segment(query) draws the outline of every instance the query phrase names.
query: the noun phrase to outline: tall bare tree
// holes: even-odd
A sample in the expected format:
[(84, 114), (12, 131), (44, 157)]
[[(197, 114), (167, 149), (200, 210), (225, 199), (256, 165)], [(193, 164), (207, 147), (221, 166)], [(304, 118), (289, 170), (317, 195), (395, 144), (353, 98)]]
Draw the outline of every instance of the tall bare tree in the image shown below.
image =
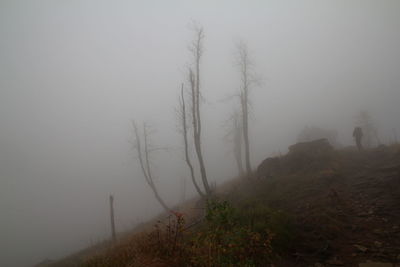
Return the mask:
[(245, 172), (244, 173), (243, 162), (243, 155), (242, 151), (243, 141), (243, 129), (241, 119), (241, 114), (238, 110), (234, 110), (234, 111), (227, 121), (227, 134), (226, 134), (224, 139), (228, 141), (228, 142), (232, 144), (233, 152), (238, 170), (238, 175), (240, 176), (244, 176)]
[(201, 197), (204, 197), (205, 195), (200, 188), (196, 181), (195, 176), (194, 168), (190, 158), (189, 151), (188, 133), (187, 116), (186, 106), (185, 99), (184, 90), (184, 86), (182, 83), (181, 89), (181, 93), (179, 101), (179, 107), (178, 114), (180, 121), (180, 130), (181, 130), (184, 143), (184, 148), (185, 160), (188, 167), (190, 171), (192, 182), (196, 190)]
[(190, 51), (194, 59), (194, 70), (190, 66), (188, 75), (189, 77), (191, 97), (192, 103), (191, 110), (193, 129), (193, 138), (195, 150), (198, 158), (201, 176), (205, 192), (209, 196), (211, 193), (210, 187), (207, 179), (207, 175), (204, 161), (202, 152), (201, 139), (201, 134), (202, 126), (201, 121), (200, 104), (201, 100), (200, 83), (200, 66), (201, 58), (203, 54), (203, 45), (204, 33), (203, 28), (197, 25), (194, 25), (194, 29), (195, 37), (189, 47), (189, 51)]
[(113, 195), (111, 195), (109, 196), (110, 214), (111, 229), (112, 241), (115, 242), (116, 240), (116, 233), (115, 226), (114, 209), (114, 199)]
[(240, 117), (239, 113), (235, 111), (233, 115), (233, 146), (234, 154), (238, 169), (239, 173), (239, 176), (243, 176), (244, 172), (242, 160), (242, 144), (243, 144), (242, 140), (243, 126)]
[(250, 104), (249, 97), (250, 91), (252, 87), (259, 83), (259, 79), (257, 79), (254, 70), (254, 66), (249, 55), (248, 49), (246, 44), (242, 41), (237, 44), (237, 56), (238, 54), (237, 63), (240, 74), (240, 93), (239, 93), (241, 108), (243, 136), (245, 152), (245, 159), (246, 171), (249, 176), (252, 172), (251, 168), (250, 155), (249, 127), (249, 112)]
[(154, 182), (151, 165), (150, 157), (150, 153), (154, 151), (159, 150), (159, 148), (150, 148), (150, 133), (146, 124), (147, 123), (143, 123), (143, 132), (142, 134), (143, 138), (143, 142), (140, 134), (139, 129), (134, 121), (132, 122), (133, 126), (135, 135), (134, 148), (136, 150), (138, 159), (142, 172), (147, 183), (153, 192), (156, 199), (167, 212), (170, 212), (171, 210), (166, 204), (164, 200), (161, 197)]

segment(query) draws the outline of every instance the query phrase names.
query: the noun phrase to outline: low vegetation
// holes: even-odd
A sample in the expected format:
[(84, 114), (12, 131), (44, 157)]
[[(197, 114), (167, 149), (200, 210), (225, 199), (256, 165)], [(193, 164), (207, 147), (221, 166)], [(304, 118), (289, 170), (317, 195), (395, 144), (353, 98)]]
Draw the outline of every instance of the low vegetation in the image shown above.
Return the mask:
[(154, 226), (154, 230), (147, 234), (135, 237), (134, 242), (116, 246), (111, 250), (103, 254), (94, 256), (86, 261), (85, 266), (131, 266), (152, 266), (259, 266), (266, 263), (279, 256), (281, 252), (289, 247), (292, 238), (290, 220), (283, 212), (271, 209), (260, 203), (250, 202), (235, 206), (226, 200), (214, 199), (206, 202), (206, 215), (203, 221), (194, 227), (188, 227), (183, 214), (175, 213), (165, 222), (160, 221)]
[(202, 209), (193, 209), (195, 201), (179, 212), (166, 213), (150, 224), (151, 229), (122, 237), (116, 243), (80, 256), (73, 264), (60, 261), (52, 266), (273, 266), (356, 266), (368, 260), (397, 263), (400, 249), (398, 226), (400, 222), (398, 198), (399, 193), (398, 180), (400, 172), (400, 146), (380, 148), (360, 153), (352, 149), (330, 151), (331, 155), (320, 164), (301, 163), (302, 167), (294, 171), (285, 171), (295, 157), (281, 158), (280, 171), (266, 178), (238, 179), (219, 187), (212, 198), (199, 200), (197, 204), (202, 203)]

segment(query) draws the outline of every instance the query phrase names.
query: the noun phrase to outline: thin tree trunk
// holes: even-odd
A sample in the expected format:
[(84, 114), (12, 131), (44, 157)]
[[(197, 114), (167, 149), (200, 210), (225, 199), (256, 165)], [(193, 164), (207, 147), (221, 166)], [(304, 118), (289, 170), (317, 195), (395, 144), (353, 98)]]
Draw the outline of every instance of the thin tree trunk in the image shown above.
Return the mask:
[(242, 102), (243, 118), (243, 133), (245, 152), (245, 156), (246, 170), (248, 175), (250, 175), (252, 171), (251, 169), (250, 156), (250, 148), (248, 130), (248, 108), (247, 97), (247, 93), (245, 90), (244, 94), (244, 98)]
[(109, 196), (110, 213), (111, 229), (111, 233), (113, 242), (117, 241), (116, 240), (115, 222), (114, 218), (114, 214), (113, 201), (114, 199), (112, 195)]
[(162, 207), (168, 212), (172, 211), (171, 210), (166, 204), (160, 196), (156, 187), (154, 183), (153, 178), (151, 172), (149, 157), (148, 145), (146, 125), (144, 122), (143, 126), (144, 142), (144, 146), (145, 160), (143, 160), (143, 155), (142, 153), (140, 137), (138, 129), (135, 123), (133, 123), (134, 128), (136, 137), (136, 148), (138, 155), (140, 165), (144, 176), (146, 181), (152, 190), (155, 197)]
[(234, 154), (238, 169), (238, 172), (239, 176), (243, 176), (244, 172), (242, 160), (242, 124), (240, 123), (239, 114), (235, 112), (234, 115), (233, 120), (234, 125), (233, 126), (233, 134), (234, 150)]
[(245, 151), (245, 161), (247, 174), (250, 176), (252, 172), (251, 168), (250, 157), (250, 150), (249, 133), (248, 135), (249, 129), (249, 98), (248, 100), (250, 87), (253, 81), (251, 80), (249, 70), (251, 63), (249, 59), (247, 48), (245, 44), (241, 43), (238, 48), (239, 56), (239, 63), (241, 78), (242, 83), (241, 88), (240, 98), (242, 109), (243, 134)]
[(189, 77), (191, 86), (192, 106), (192, 113), (193, 133), (193, 137), (196, 154), (199, 162), (200, 172), (204, 188), (207, 195), (212, 194), (208, 183), (205, 166), (202, 154), (201, 145), (201, 137), (199, 129), (200, 124), (199, 123), (200, 116), (199, 111), (199, 94), (197, 90), (197, 79), (191, 69), (189, 72)]
[(182, 111), (181, 109), (182, 115), (183, 137), (184, 137), (185, 157), (186, 162), (190, 171), (191, 177), (193, 184), (194, 185), (196, 190), (201, 197), (204, 197), (204, 193), (202, 192), (195, 179), (194, 169), (189, 156), (188, 147), (187, 131), (186, 114), (186, 108), (183, 89), (183, 85), (182, 83), (181, 94), (181, 105)]

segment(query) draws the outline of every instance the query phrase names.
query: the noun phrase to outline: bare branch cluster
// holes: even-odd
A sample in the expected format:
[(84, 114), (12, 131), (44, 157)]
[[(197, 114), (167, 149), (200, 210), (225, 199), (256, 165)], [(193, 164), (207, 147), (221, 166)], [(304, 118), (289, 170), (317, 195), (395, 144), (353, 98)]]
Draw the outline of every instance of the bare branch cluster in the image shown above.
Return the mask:
[(168, 213), (170, 210), (169, 208), (161, 197), (154, 182), (154, 178), (152, 172), (152, 167), (150, 157), (150, 153), (158, 150), (161, 148), (156, 148), (151, 146), (150, 140), (150, 136), (153, 131), (148, 129), (149, 128), (144, 121), (142, 129), (142, 134), (140, 134), (140, 131), (134, 120), (132, 123), (135, 135), (134, 148), (136, 150), (139, 163), (146, 182), (152, 190), (157, 200)]

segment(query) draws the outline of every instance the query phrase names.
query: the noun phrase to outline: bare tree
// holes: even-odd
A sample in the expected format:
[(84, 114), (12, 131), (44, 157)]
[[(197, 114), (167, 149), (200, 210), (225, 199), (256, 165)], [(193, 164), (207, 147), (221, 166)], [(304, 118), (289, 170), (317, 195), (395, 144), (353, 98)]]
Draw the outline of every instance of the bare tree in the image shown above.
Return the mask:
[(192, 103), (191, 110), (193, 129), (193, 138), (195, 150), (198, 158), (201, 176), (206, 195), (210, 195), (211, 193), (210, 187), (207, 179), (207, 175), (204, 161), (202, 152), (201, 139), (201, 130), (202, 126), (201, 122), (200, 103), (201, 96), (200, 89), (200, 65), (201, 59), (203, 52), (203, 43), (204, 35), (203, 28), (194, 24), (195, 38), (189, 47), (189, 51), (190, 51), (194, 59), (194, 71), (190, 66), (188, 75), (189, 77), (191, 97)]
[(195, 176), (194, 168), (189, 155), (188, 129), (187, 120), (186, 116), (187, 116), (186, 106), (184, 92), (184, 86), (182, 83), (181, 89), (181, 93), (179, 101), (179, 107), (178, 114), (180, 121), (180, 130), (181, 130), (184, 143), (184, 148), (185, 160), (188, 167), (189, 168), (192, 181), (193, 185), (194, 185), (196, 190), (201, 197), (204, 197), (205, 195), (200, 188), (196, 181)]
[(110, 195), (109, 197), (110, 213), (111, 231), (112, 239), (114, 243), (116, 240), (115, 220), (114, 215), (114, 209), (113, 202), (114, 204), (114, 199), (113, 195)]
[(239, 68), (241, 85), (240, 86), (240, 95), (239, 93), (241, 107), (243, 136), (245, 152), (245, 162), (247, 174), (250, 175), (252, 171), (251, 169), (250, 154), (249, 129), (249, 109), (250, 104), (249, 97), (250, 91), (252, 87), (259, 83), (259, 79), (256, 78), (253, 69), (253, 64), (250, 58), (247, 46), (242, 40), (237, 46), (238, 58), (237, 64)]
[(234, 112), (233, 119), (233, 134), (234, 154), (240, 176), (244, 176), (244, 172), (242, 160), (242, 140), (243, 126), (238, 112)]
[(238, 175), (240, 176), (244, 176), (243, 159), (242, 151), (243, 141), (242, 136), (243, 138), (243, 129), (241, 119), (241, 114), (239, 111), (235, 110), (230, 117), (227, 122), (227, 126), (228, 130), (226, 135), (225, 136), (225, 140), (226, 140), (233, 145), (233, 152), (238, 170)]
[[(159, 194), (155, 184), (154, 179), (152, 173), (150, 158), (150, 153), (154, 151), (161, 149), (159, 148), (150, 148), (150, 144), (149, 138), (150, 134), (147, 127), (146, 123), (143, 123), (143, 140), (142, 142), (138, 127), (134, 121), (132, 122), (136, 139), (134, 143), (134, 149), (136, 150), (139, 163), (143, 174), (147, 183), (152, 190), (156, 199), (167, 212), (171, 211)], [(143, 149), (142, 147), (143, 144)]]

